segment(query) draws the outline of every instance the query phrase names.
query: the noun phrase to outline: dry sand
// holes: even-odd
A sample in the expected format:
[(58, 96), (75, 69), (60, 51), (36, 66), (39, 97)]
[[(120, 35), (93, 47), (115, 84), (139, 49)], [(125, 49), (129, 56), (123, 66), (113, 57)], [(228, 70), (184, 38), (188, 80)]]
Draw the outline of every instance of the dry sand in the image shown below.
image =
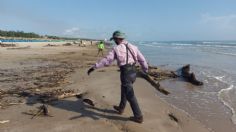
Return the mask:
[[(81, 92), (87, 92), (85, 98), (91, 99), (95, 104), (95, 108), (83, 103), (82, 100), (75, 97), (68, 98), (54, 102), (48, 106), (49, 112), (53, 117), (36, 117), (32, 120), (30, 116), (22, 113), (35, 109), (42, 104), (39, 102), (30, 102), (33, 98), (16, 97), (8, 99), (11, 101), (26, 102), (27, 104), (8, 106), (4, 108), (0, 108), (0, 121), (9, 119), (9, 123), (0, 124), (0, 131), (3, 132), (50, 132), (99, 132), (117, 132), (121, 131), (130, 132), (207, 132), (211, 131), (182, 111), (171, 106), (159, 98), (159, 93), (149, 84), (144, 80), (138, 78), (134, 85), (136, 95), (144, 116), (144, 123), (140, 124), (135, 123), (128, 120), (129, 116), (132, 116), (132, 112), (128, 104), (123, 115), (116, 114), (112, 107), (118, 104), (120, 99), (120, 84), (118, 68), (114, 66), (97, 70), (88, 77), (86, 73), (87, 69), (99, 58), (95, 57), (97, 50), (93, 47), (89, 46), (85, 47), (71, 46), (43, 47), (46, 43), (33, 44), (25, 43), (19, 46), (31, 45), (31, 49), (11, 50), (4, 48), (0, 48), (0, 70), (1, 74), (0, 79), (0, 90), (19, 89), (25, 89), (29, 88), (36, 89), (41, 92), (60, 88), (65, 89), (75, 89)], [(55, 78), (59, 80), (51, 82), (46, 80), (43, 81), (38, 78), (46, 76), (46, 79)], [(179, 120), (177, 122), (170, 118), (169, 114), (173, 115)], [(22, 81), (18, 79), (14, 77), (23, 77)], [(35, 79), (41, 80), (35, 84)], [(57, 74), (62, 74), (62, 77)], [(46, 72), (41, 72), (46, 70)]]

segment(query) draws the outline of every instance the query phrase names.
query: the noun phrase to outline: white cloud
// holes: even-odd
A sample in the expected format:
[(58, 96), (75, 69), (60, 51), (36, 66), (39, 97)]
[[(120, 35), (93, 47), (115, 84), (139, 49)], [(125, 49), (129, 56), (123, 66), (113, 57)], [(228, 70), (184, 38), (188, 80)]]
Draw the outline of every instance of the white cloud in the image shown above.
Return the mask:
[(216, 28), (219, 28), (225, 30), (229, 30), (236, 29), (236, 14), (232, 14), (223, 16), (212, 16), (211, 14), (207, 13), (206, 13), (202, 15), (202, 21), (203, 23), (208, 25), (213, 26)]
[(79, 33), (80, 29), (76, 27), (72, 27), (74, 28), (66, 29), (64, 33), (66, 35), (75, 35)]
[(78, 26), (73, 26), (75, 27), (64, 30), (62, 34), (61, 35), (68, 37), (73, 37), (88, 38), (100, 39), (109, 38), (111, 35), (111, 31), (106, 31), (109, 29), (100, 27), (98, 28), (93, 28), (89, 27), (91, 28), (82, 27), (78, 28)]

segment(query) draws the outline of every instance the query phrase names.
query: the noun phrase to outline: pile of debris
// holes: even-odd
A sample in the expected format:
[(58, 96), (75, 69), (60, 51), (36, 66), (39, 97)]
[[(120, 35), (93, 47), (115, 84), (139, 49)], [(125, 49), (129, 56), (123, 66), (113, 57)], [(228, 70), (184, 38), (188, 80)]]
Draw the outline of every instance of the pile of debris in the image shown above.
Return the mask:
[(189, 64), (184, 66), (180, 69), (182, 74), (178, 75), (177, 71), (164, 70), (159, 68), (155, 66), (149, 66), (149, 70), (148, 73), (144, 73), (140, 68), (141, 67), (137, 67), (137, 76), (142, 78), (149, 82), (152, 86), (162, 93), (166, 95), (171, 94), (168, 91), (161, 87), (159, 83), (161, 80), (177, 78), (183, 78), (184, 80), (184, 81), (192, 83), (193, 85), (197, 85), (198, 86), (203, 85), (203, 82), (197, 80), (194, 73), (190, 73), (190, 66)]
[(23, 47), (19, 47), (7, 48), (7, 50), (17, 50), (26, 49), (30, 49), (32, 47), (30, 46), (25, 46)]
[(16, 47), (16, 44), (8, 44), (0, 43), (0, 47)]
[(48, 44), (42, 47), (57, 47), (61, 45), (52, 44)]
[[(18, 69), (0, 69), (0, 75), (1, 75), (0, 79), (1, 87), (4, 88), (0, 90), (0, 107), (2, 108), (9, 105), (23, 103), (25, 99), (24, 97), (28, 96), (32, 96), (49, 89), (51, 90), (61, 85), (71, 83), (66, 79), (70, 73), (73, 73), (76, 66), (72, 65), (71, 63), (63, 62), (57, 63), (59, 62), (56, 63), (49, 63), (49, 64), (45, 66), (33, 67), (26, 67), (20, 70)], [(72, 94), (72, 91), (69, 91), (57, 90), (51, 94), (56, 94), (57, 92), (59, 96), (59, 92), (66, 94), (67, 92), (67, 95), (60, 95), (63, 96), (68, 96), (69, 93)], [(49, 93), (45, 94), (40, 93), (42, 96), (46, 97), (47, 94), (50, 95)], [(53, 96), (54, 100), (57, 96)]]
[(44, 104), (40, 106), (36, 109), (38, 110), (31, 110), (28, 112), (23, 112), (23, 114), (30, 115), (32, 115), (31, 119), (35, 118), (37, 116), (44, 116), (53, 117), (53, 116), (49, 114), (48, 106)]
[(68, 43), (64, 43), (66, 44), (62, 44), (62, 46), (72, 46), (74, 44)]
[(75, 90), (71, 90), (55, 89), (57, 90), (53, 90), (41, 93), (35, 93), (37, 94), (34, 94), (38, 96), (38, 100), (44, 103), (48, 103), (53, 101), (57, 101), (57, 100), (66, 98), (71, 97), (78, 96), (81, 94)]
[(154, 80), (159, 81), (172, 78), (177, 78), (178, 76), (174, 71), (166, 70), (164, 70), (155, 66), (149, 66), (148, 76), (149, 74), (152, 78), (153, 77)]

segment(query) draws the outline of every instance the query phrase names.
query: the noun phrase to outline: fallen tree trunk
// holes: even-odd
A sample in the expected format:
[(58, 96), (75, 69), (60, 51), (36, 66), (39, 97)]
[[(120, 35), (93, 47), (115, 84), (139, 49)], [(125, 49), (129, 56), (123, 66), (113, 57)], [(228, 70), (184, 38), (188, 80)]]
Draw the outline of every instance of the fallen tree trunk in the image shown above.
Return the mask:
[(137, 74), (137, 76), (142, 78), (149, 82), (155, 89), (162, 93), (166, 95), (170, 94), (170, 92), (169, 92), (163, 88), (161, 87), (160, 86), (159, 82), (154, 80), (151, 76), (141, 71), (138, 71)]
[(148, 73), (144, 73), (140, 68), (141, 67), (137, 67), (137, 77), (143, 78), (144, 79), (148, 82), (157, 90), (162, 93), (166, 95), (170, 94), (170, 92), (169, 92), (160, 86), (159, 81), (167, 79), (176, 78), (182, 77), (186, 81), (198, 86), (203, 84), (204, 83), (198, 80), (197, 80), (194, 73), (190, 73), (190, 65), (186, 65), (181, 68), (181, 74), (179, 75), (177, 75), (177, 73), (173, 71), (167, 70), (163, 70), (155, 66), (149, 66), (149, 70)]
[(189, 64), (184, 66), (181, 68), (181, 76), (187, 81), (193, 84), (193, 85), (197, 85), (198, 86), (203, 85), (203, 82), (200, 81), (196, 79), (195, 74), (194, 73), (190, 73), (190, 65)]

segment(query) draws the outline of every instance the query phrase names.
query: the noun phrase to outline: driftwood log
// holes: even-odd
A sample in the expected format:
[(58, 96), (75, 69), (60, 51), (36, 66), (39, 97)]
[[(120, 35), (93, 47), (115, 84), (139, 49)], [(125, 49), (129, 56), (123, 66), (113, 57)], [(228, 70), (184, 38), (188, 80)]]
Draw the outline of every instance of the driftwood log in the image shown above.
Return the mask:
[(69, 90), (58, 89), (51, 91), (39, 94), (38, 93), (39, 97), (39, 100), (44, 103), (48, 103), (54, 101), (56, 101), (62, 99), (71, 97), (75, 97), (81, 94), (82, 93), (77, 92), (74, 90)]
[(94, 102), (90, 99), (83, 99), (83, 102), (89, 105), (94, 107), (95, 106)]
[(84, 98), (86, 94), (89, 94), (87, 92), (83, 93), (82, 93), (75, 96), (79, 99), (82, 99), (83, 103), (85, 103), (89, 105), (94, 107), (95, 106), (94, 102), (90, 99), (86, 98)]
[(198, 86), (203, 85), (203, 82), (200, 81), (196, 79), (195, 74), (194, 73), (190, 73), (190, 65), (189, 64), (184, 66), (181, 68), (181, 76), (187, 81), (193, 84), (193, 85), (197, 85)]
[(137, 76), (143, 78), (144, 79), (148, 82), (157, 90), (162, 93), (166, 95), (170, 94), (170, 92), (169, 92), (163, 88), (161, 87), (160, 86), (159, 82), (158, 81), (154, 81), (156, 80), (148, 74), (141, 71), (138, 71), (137, 74)]
[(36, 109), (38, 110), (29, 110), (29, 112), (22, 112), (22, 114), (31, 115), (32, 116), (31, 119), (32, 119), (38, 116), (42, 116), (53, 117), (53, 116), (49, 114), (48, 106), (47, 106), (44, 104), (40, 106)]
[(155, 66), (149, 66), (149, 70), (148, 73), (144, 73), (140, 68), (141, 67), (136, 67), (137, 69), (137, 77), (139, 77), (144, 79), (148, 82), (157, 90), (163, 94), (167, 95), (171, 93), (165, 89), (164, 88), (160, 86), (159, 82), (166, 79), (177, 78), (178, 76), (175, 72), (168, 70), (164, 70), (159, 68)]
[(166, 79), (177, 78), (182, 78), (186, 81), (198, 86), (203, 85), (203, 82), (197, 80), (194, 73), (190, 73), (190, 66), (189, 64), (184, 66), (181, 69), (181, 74), (179, 75), (178, 76), (177, 72), (168, 70), (163, 70), (155, 66), (149, 66), (149, 70), (148, 73), (144, 73), (140, 68), (141, 67), (136, 67), (137, 69), (137, 77), (143, 78), (144, 79), (148, 82), (157, 90), (162, 93), (166, 95), (170, 94), (170, 92), (169, 92), (160, 86), (159, 82)]

